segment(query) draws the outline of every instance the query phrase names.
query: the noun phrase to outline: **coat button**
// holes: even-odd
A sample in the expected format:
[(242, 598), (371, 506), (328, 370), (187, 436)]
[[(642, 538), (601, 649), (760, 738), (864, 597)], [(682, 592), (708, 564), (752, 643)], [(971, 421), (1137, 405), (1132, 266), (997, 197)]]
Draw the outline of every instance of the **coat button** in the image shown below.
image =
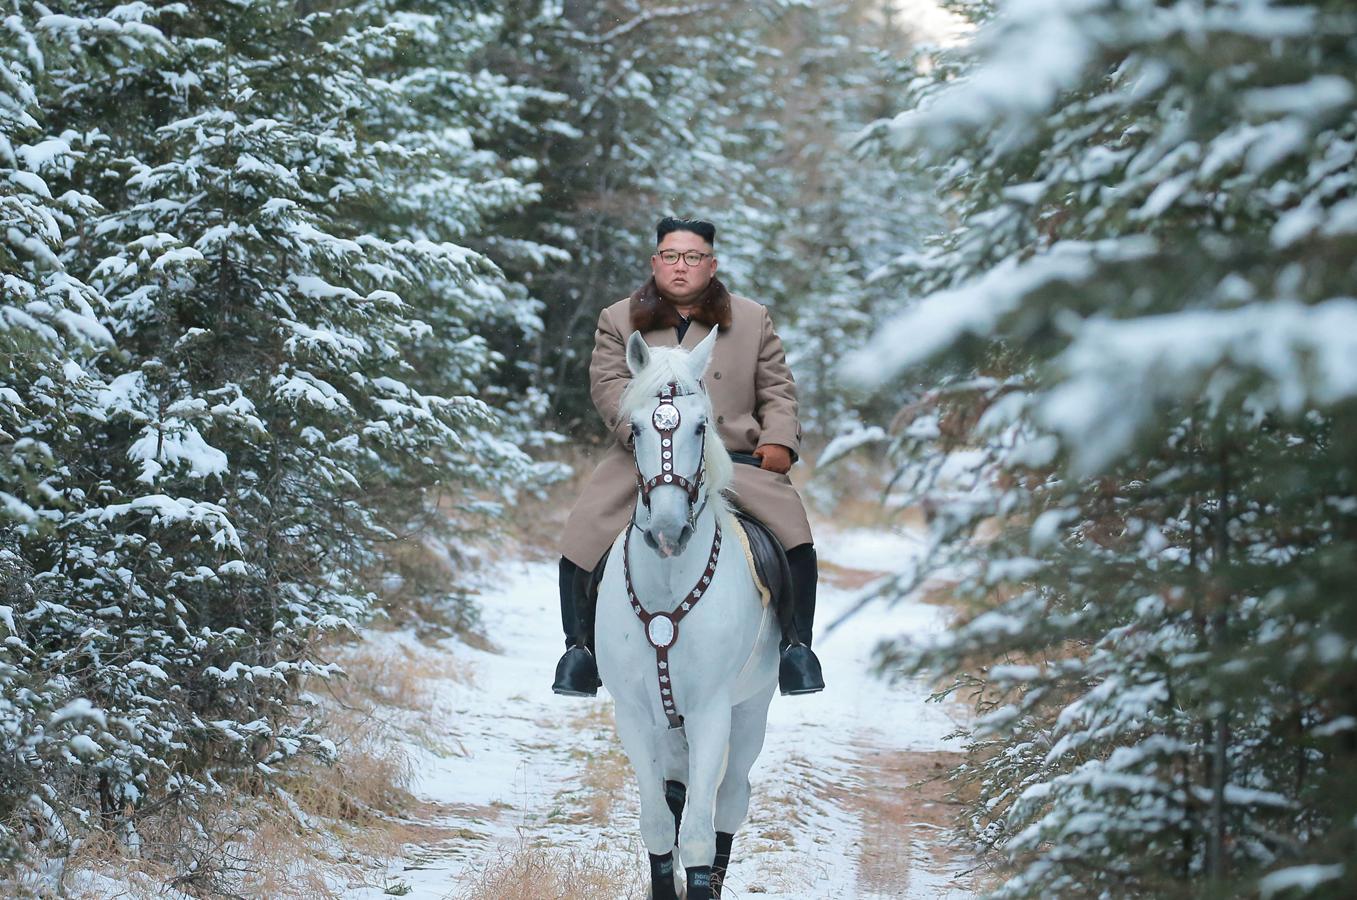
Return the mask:
[(724, 424), (724, 416), (722, 415), (718, 415), (717, 419), (717, 423), (720, 424)]
[(722, 378), (721, 372), (717, 371), (715, 372), (714, 373), (714, 378), (718, 380)]

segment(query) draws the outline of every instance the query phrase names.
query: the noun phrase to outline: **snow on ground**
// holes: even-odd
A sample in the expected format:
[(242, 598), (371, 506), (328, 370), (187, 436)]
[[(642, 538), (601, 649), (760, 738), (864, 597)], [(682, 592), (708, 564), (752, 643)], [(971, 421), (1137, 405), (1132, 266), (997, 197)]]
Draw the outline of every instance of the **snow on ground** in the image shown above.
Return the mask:
[[(888, 635), (944, 629), (946, 609), (908, 600), (892, 607), (874, 603), (816, 642), (829, 686), (821, 695), (774, 699), (765, 749), (753, 771), (754, 795), (750, 820), (737, 836), (726, 896), (781, 898), (959, 898), (973, 896), (954, 879), (967, 862), (941, 849), (941, 789), (922, 792), (911, 786), (921, 774), (940, 774), (959, 745), (946, 739), (960, 708), (925, 702), (929, 687), (917, 682), (891, 687), (867, 673), (875, 642)], [(481, 601), (486, 632), (497, 647), (484, 651), (450, 639), (442, 647), (473, 670), (468, 683), (448, 682), (439, 693), (436, 716), (445, 732), (416, 742), (416, 794), (448, 811), (442, 825), (455, 829), (456, 837), (434, 846), (409, 847), (407, 858), (386, 872), (387, 883), (408, 887), (411, 898), (459, 898), (484, 871), (526, 845), (635, 868), (639, 884), (645, 857), (637, 823), (637, 801), (629, 767), (615, 791), (619, 799), (598, 816), (598, 786), (587, 767), (618, 756), (605, 690), (597, 699), (556, 697), (549, 688), (561, 649), (555, 563), (515, 561), (501, 564), (485, 577)], [(822, 563), (875, 572), (898, 570), (920, 551), (913, 537), (874, 530), (823, 534), (816, 544)], [(833, 622), (861, 591), (828, 584), (823, 570), (817, 622)], [(353, 900), (389, 896), (377, 887), (347, 890)]]

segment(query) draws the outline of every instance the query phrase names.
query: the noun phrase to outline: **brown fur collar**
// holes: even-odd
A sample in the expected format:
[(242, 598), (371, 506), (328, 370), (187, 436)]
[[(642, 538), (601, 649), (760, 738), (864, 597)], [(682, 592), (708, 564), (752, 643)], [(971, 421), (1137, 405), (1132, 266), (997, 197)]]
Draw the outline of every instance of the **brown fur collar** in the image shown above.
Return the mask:
[[(653, 276), (631, 295), (630, 310), (632, 328), (643, 333), (653, 329), (678, 326), (681, 320), (674, 306), (660, 294)], [(731, 301), (729, 292), (719, 278), (713, 277), (691, 316), (691, 320), (711, 326), (719, 325), (723, 330), (729, 328), (731, 323)]]

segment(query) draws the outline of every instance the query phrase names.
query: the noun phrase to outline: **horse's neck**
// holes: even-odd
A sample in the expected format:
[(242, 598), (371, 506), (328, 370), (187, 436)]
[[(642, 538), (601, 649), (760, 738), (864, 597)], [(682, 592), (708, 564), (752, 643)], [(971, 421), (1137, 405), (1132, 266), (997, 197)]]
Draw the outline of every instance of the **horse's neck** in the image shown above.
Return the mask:
[[(628, 540), (632, 583), (641, 601), (649, 612), (672, 611), (703, 575), (711, 550), (715, 529), (718, 523), (716, 505), (708, 501), (696, 520), (693, 534), (680, 554), (666, 558), (650, 547), (637, 529), (631, 529)], [(723, 534), (723, 550), (724, 540), (731, 536)]]

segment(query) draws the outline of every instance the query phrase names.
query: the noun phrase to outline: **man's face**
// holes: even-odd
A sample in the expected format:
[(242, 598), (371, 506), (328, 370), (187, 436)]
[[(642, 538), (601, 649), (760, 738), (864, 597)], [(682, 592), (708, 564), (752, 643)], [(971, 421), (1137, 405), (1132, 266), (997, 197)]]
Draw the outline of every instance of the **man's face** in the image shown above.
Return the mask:
[[(660, 291), (677, 305), (684, 306), (696, 300), (706, 288), (716, 272), (717, 265), (712, 246), (694, 232), (679, 230), (667, 234), (657, 248), (651, 259), (653, 276)], [(672, 264), (666, 263), (662, 255), (669, 251), (679, 253), (679, 258)], [(701, 261), (694, 266), (685, 259), (684, 254), (703, 254)]]

